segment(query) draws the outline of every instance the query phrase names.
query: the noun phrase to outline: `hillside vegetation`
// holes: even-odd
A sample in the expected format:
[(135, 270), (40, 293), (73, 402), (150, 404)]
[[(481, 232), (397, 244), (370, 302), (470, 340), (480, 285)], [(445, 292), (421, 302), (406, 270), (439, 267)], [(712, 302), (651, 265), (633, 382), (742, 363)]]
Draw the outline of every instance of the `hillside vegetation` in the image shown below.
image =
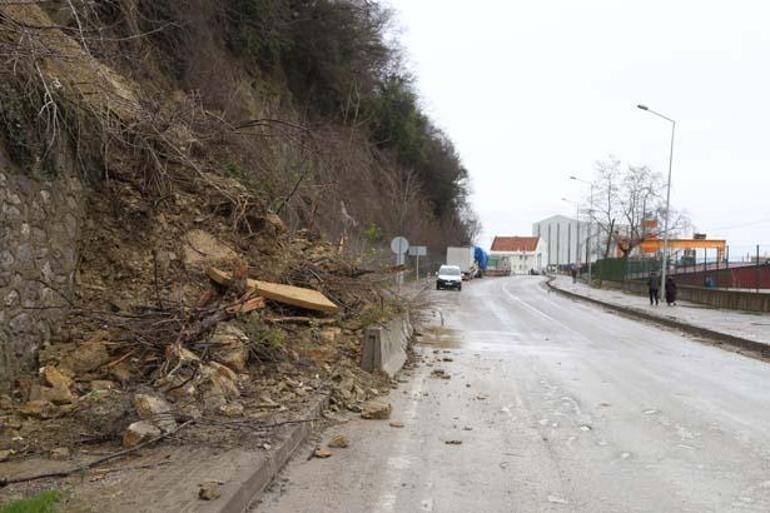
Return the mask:
[(2, 68), (2, 138), (13, 162), (44, 177), (53, 173), (63, 150), (54, 148), (66, 138), (75, 149), (74, 159), (83, 175), (98, 185), (117, 180), (143, 200), (169, 198), (169, 190), (205, 173), (238, 180), (263, 210), (279, 214), (292, 229), (303, 228), (343, 245), (351, 253), (379, 247), (391, 236), (399, 233), (440, 250), (447, 244), (469, 243), (478, 226), (467, 203), (468, 176), (452, 144), (422, 111), (410, 76), (400, 65), (399, 50), (387, 42), (391, 14), (378, 3), (365, 0), (332, 1), (248, 0), (109, 0), (101, 2), (73, 1), (3, 7), (1, 51), (8, 64)]

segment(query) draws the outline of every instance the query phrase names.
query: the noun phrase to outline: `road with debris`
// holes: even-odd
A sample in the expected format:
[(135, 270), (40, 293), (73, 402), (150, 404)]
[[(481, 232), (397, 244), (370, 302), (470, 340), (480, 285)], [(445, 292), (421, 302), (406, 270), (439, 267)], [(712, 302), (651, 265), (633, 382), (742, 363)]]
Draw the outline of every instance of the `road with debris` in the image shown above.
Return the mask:
[(258, 513), (403, 513), (426, 512), (456, 513), (549, 512), (770, 512), (770, 369), (769, 364), (547, 292), (539, 277), (475, 279), (460, 292), (430, 292), (435, 304), (434, 326), (425, 329), (419, 351), (425, 359), (387, 399), (394, 405), (391, 420), (404, 423), (402, 428), (389, 426), (389, 422), (357, 419), (332, 428), (323, 434), (322, 443), (341, 433), (351, 444), (325, 459), (306, 459), (312, 448), (300, 452), (256, 508)]

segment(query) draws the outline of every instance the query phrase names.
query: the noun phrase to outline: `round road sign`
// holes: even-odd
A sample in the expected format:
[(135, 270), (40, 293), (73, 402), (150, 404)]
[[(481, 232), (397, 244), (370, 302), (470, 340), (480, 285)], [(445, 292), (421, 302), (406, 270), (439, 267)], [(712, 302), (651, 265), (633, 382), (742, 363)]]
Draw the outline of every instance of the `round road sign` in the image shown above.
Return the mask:
[(397, 237), (393, 238), (390, 245), (391, 249), (395, 254), (400, 255), (404, 254), (408, 251), (409, 243), (407, 239), (398, 235)]

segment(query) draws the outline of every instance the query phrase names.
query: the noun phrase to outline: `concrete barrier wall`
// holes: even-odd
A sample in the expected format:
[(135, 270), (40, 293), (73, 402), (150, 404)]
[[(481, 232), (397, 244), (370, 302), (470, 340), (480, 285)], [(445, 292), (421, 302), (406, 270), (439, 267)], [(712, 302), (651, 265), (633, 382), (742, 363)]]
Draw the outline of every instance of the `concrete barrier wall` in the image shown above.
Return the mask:
[[(678, 285), (677, 299), (710, 306), (715, 308), (766, 313), (770, 313), (770, 294), (745, 291), (737, 291), (721, 289), (713, 289), (683, 285)], [(643, 296), (648, 295), (646, 282), (629, 280), (625, 282), (604, 281), (601, 287), (609, 289), (622, 290), (627, 292)]]
[(413, 329), (407, 314), (389, 321), (385, 326), (370, 327), (365, 330), (361, 366), (365, 370), (372, 372), (382, 372), (392, 377), (401, 369), (406, 361), (408, 344), (413, 334)]

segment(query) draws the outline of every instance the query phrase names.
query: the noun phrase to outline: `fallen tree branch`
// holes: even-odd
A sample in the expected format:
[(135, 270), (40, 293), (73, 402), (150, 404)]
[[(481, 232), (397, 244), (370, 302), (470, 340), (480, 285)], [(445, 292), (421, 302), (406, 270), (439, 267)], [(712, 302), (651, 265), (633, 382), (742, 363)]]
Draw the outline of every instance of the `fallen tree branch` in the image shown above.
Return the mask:
[(314, 324), (321, 325), (335, 324), (337, 321), (336, 319), (320, 318), (301, 316), (286, 316), (284, 317), (264, 317), (263, 321), (278, 324), (287, 323), (305, 324), (312, 325)]

